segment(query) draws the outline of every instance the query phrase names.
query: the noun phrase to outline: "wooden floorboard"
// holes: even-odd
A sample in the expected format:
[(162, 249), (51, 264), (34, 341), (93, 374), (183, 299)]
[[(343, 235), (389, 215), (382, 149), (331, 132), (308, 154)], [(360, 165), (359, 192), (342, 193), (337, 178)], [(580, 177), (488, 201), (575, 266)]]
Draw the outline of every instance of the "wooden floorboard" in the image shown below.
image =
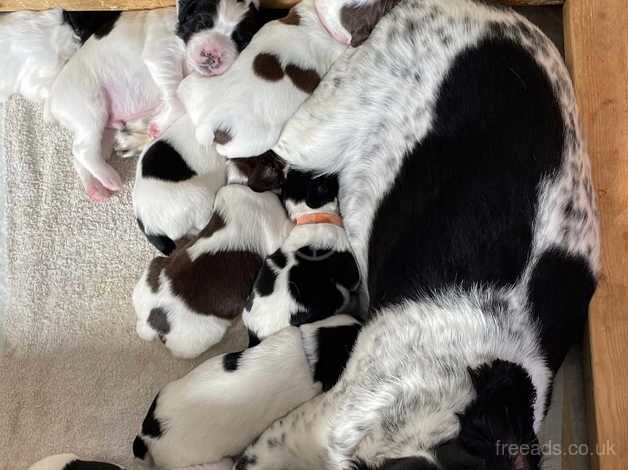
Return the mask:
[[(61, 7), (70, 10), (134, 10), (173, 6), (175, 5), (175, 0), (0, 0), (0, 11), (29, 10), (40, 10)], [(563, 0), (503, 0), (502, 3), (510, 5), (553, 5), (563, 3)], [(262, 4), (266, 4), (272, 7), (287, 7), (297, 2), (293, 0), (262, 0)]]
[(565, 41), (566, 56), (573, 78), (591, 158), (594, 183), (596, 187), (601, 221), (603, 253), (602, 258), (602, 277), (591, 307), (589, 323), (590, 388), (587, 393), (592, 399), (591, 441), (601, 446), (607, 444), (614, 445), (613, 449), (592, 449), (593, 453), (606, 450), (606, 455), (592, 456), (592, 468), (603, 470), (624, 470), (628, 468), (628, 334), (628, 5), (625, 0), (567, 0), (564, 9)]

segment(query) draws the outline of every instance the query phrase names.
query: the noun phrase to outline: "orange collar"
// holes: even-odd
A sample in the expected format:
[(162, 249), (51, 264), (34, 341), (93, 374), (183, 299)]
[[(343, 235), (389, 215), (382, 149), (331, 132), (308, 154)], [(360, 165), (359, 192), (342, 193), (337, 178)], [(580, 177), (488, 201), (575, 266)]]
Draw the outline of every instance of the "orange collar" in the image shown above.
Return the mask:
[(321, 223), (332, 224), (342, 227), (342, 218), (338, 214), (328, 213), (310, 213), (296, 217), (296, 225), (317, 224)]

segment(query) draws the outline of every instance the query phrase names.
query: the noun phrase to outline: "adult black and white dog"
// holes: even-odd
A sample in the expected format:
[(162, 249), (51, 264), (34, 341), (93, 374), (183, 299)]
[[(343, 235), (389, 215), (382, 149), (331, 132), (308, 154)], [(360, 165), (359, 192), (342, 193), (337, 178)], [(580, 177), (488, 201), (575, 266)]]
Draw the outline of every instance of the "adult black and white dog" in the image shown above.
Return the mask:
[(237, 55), (269, 17), (259, 13), (257, 0), (181, 0), (176, 7), (146, 11), (124, 12), (95, 34), (70, 58), (57, 77), (50, 92), (49, 111), (54, 118), (73, 133), (73, 154), (75, 166), (89, 196), (98, 201), (106, 199), (112, 191), (120, 190), (122, 184), (119, 174), (105, 161), (111, 154), (113, 146), (113, 133), (108, 130), (120, 128), (125, 122), (145, 117), (150, 119), (149, 131), (154, 138), (169, 127), (183, 112), (183, 108), (176, 96), (176, 90), (183, 77), (193, 71), (206, 76), (221, 74), (230, 67)]
[(256, 344), (262, 339), (290, 325), (296, 326), (324, 319), (337, 313), (348, 313), (360, 284), (360, 274), (339, 214), (337, 201), (338, 185), (337, 177), (333, 175), (316, 177), (311, 174), (295, 170), (288, 170), (283, 183), (282, 197), (290, 219), (296, 224), (280, 248), (265, 259), (259, 272), (242, 316), (243, 322), (249, 332), (250, 345)]
[(166, 385), (154, 399), (142, 424), (140, 435), (133, 442), (133, 452), (136, 457), (156, 465), (160, 468), (180, 468), (196, 465), (208, 470), (231, 470), (232, 464), (231, 457), (236, 456), (270, 424), (296, 407), (327, 389), (335, 382), (343, 369), (360, 327), (355, 319), (346, 315), (337, 315), (321, 321), (297, 327), (287, 327), (269, 337), (256, 346), (245, 350), (212, 357), (180, 379)]
[[(340, 174), (340, 208), (370, 295), (369, 321), (362, 329), (344, 373), (335, 387), (273, 424), (241, 457), (237, 470), (286, 469), (539, 469), (539, 451), (532, 452), (550, 397), (552, 379), (570, 346), (580, 338), (599, 271), (599, 230), (587, 152), (583, 142), (572, 85), (558, 51), (538, 29), (510, 9), (471, 0), (406, 0), (397, 4), (386, 1), (317, 0), (317, 10), (330, 31), (345, 42), (364, 43), (338, 59), (317, 90), (288, 123), (275, 151), (293, 166)], [(369, 36), (370, 29), (388, 8)]]

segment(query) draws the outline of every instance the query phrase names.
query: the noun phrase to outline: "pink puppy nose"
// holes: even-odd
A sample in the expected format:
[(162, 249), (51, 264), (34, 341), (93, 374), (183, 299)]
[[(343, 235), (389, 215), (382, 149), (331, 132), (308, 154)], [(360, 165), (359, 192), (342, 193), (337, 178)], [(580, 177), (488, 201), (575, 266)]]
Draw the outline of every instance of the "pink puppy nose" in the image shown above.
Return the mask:
[(221, 54), (215, 51), (208, 51), (204, 49), (200, 53), (201, 59), (201, 63), (209, 68), (214, 68), (219, 67), (222, 61), (221, 58)]

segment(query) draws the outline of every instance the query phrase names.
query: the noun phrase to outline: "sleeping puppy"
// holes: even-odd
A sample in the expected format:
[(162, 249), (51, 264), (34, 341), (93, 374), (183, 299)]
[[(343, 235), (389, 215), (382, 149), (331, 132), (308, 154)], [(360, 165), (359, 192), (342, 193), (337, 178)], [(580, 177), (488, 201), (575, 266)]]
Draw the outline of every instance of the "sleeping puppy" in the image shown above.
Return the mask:
[(296, 224), (280, 248), (267, 257), (256, 279), (253, 290), (243, 313), (243, 322), (249, 332), (250, 345), (254, 345), (264, 338), (289, 325), (295, 326), (323, 319), (339, 312), (346, 312), (360, 284), (360, 274), (339, 214), (337, 202), (338, 182), (335, 175), (315, 177), (311, 174), (289, 169), (283, 187), (283, 199), (290, 218)]
[(196, 238), (177, 250), (169, 257), (158, 257), (153, 260), (135, 288), (133, 295), (133, 301), (137, 317), (137, 332), (142, 339), (149, 341), (159, 338), (176, 357), (193, 358), (221, 340), (234, 318), (241, 314), (257, 273), (267, 255), (277, 250), (292, 228), (278, 197), (271, 192), (257, 193), (245, 185), (232, 184), (222, 187), (216, 195), (213, 214), (209, 222)]
[(304, 0), (291, 9), (288, 17), (268, 23), (257, 33), (249, 45), (234, 63), (231, 69), (221, 76), (209, 80), (194, 74), (181, 83), (178, 94), (196, 127), (196, 135), (199, 142), (206, 145), (216, 142), (219, 154), (231, 157), (245, 157), (259, 154), (271, 148), (276, 142), (285, 123), (301, 104), (314, 90), (334, 60), (341, 54), (345, 47), (337, 43), (325, 32), (315, 13), (313, 0)]
[(352, 348), (360, 326), (354, 318), (344, 315), (338, 315), (312, 324), (286, 328), (269, 337), (256, 346), (242, 351), (212, 357), (180, 379), (166, 385), (154, 399), (142, 424), (141, 432), (133, 443), (133, 452), (136, 457), (162, 468), (179, 468), (202, 464), (204, 469), (232, 469), (231, 457), (236, 456), (272, 422), (334, 384), (341, 372)]
[(600, 241), (595, 192), (571, 80), (558, 50), (536, 26), (506, 7), (470, 0), (403, 0), (372, 26), (395, 0), (317, 0), (319, 13), (346, 38), (373, 31), (362, 44), (336, 62), (317, 91), (288, 122), (275, 150), (288, 164), (320, 172), (340, 174), (340, 209), (370, 300), (369, 315), (337, 386), (274, 423), (243, 455), (237, 470), (383, 469), (444, 470), (464, 469), (535, 470), (541, 467), (538, 436), (551, 396), (552, 380), (570, 347), (582, 338), (589, 305), (600, 271)]
[(0, 14), (0, 43), (5, 47), (0, 57), (0, 101), (4, 101), (12, 94), (19, 94), (32, 101), (43, 101), (49, 97), (50, 90), (58, 74), (69, 59), (90, 36), (114, 19), (119, 12), (104, 12), (77, 13), (67, 12), (60, 9), (53, 9), (39, 12), (23, 11)]
[(113, 464), (102, 462), (80, 460), (75, 454), (60, 454), (58, 455), (50, 456), (43, 459), (32, 465), (28, 470), (125, 470), (121, 467)]
[(122, 184), (119, 174), (105, 161), (111, 154), (113, 145), (113, 133), (109, 129), (119, 129), (125, 122), (143, 118), (150, 119), (149, 132), (154, 138), (166, 130), (184, 111), (175, 94), (181, 80), (192, 70), (207, 77), (222, 74), (229, 68), (237, 55), (245, 46), (267, 16), (259, 16), (257, 0), (179, 0), (177, 11), (172, 8), (124, 12), (95, 34), (72, 56), (58, 76), (52, 88), (49, 104), (51, 115), (74, 134), (73, 153), (74, 163), (89, 196), (98, 202), (108, 198), (111, 191), (120, 191)]
[(175, 241), (189, 235), (196, 235), (207, 225), (212, 213), (215, 193), (226, 183), (225, 159), (216, 153), (213, 145), (205, 147), (198, 144), (194, 137), (194, 131), (188, 117), (184, 114), (157, 139), (149, 144), (138, 161), (133, 196), (134, 213), (139, 226), (149, 240), (158, 250), (167, 255), (175, 249)]

